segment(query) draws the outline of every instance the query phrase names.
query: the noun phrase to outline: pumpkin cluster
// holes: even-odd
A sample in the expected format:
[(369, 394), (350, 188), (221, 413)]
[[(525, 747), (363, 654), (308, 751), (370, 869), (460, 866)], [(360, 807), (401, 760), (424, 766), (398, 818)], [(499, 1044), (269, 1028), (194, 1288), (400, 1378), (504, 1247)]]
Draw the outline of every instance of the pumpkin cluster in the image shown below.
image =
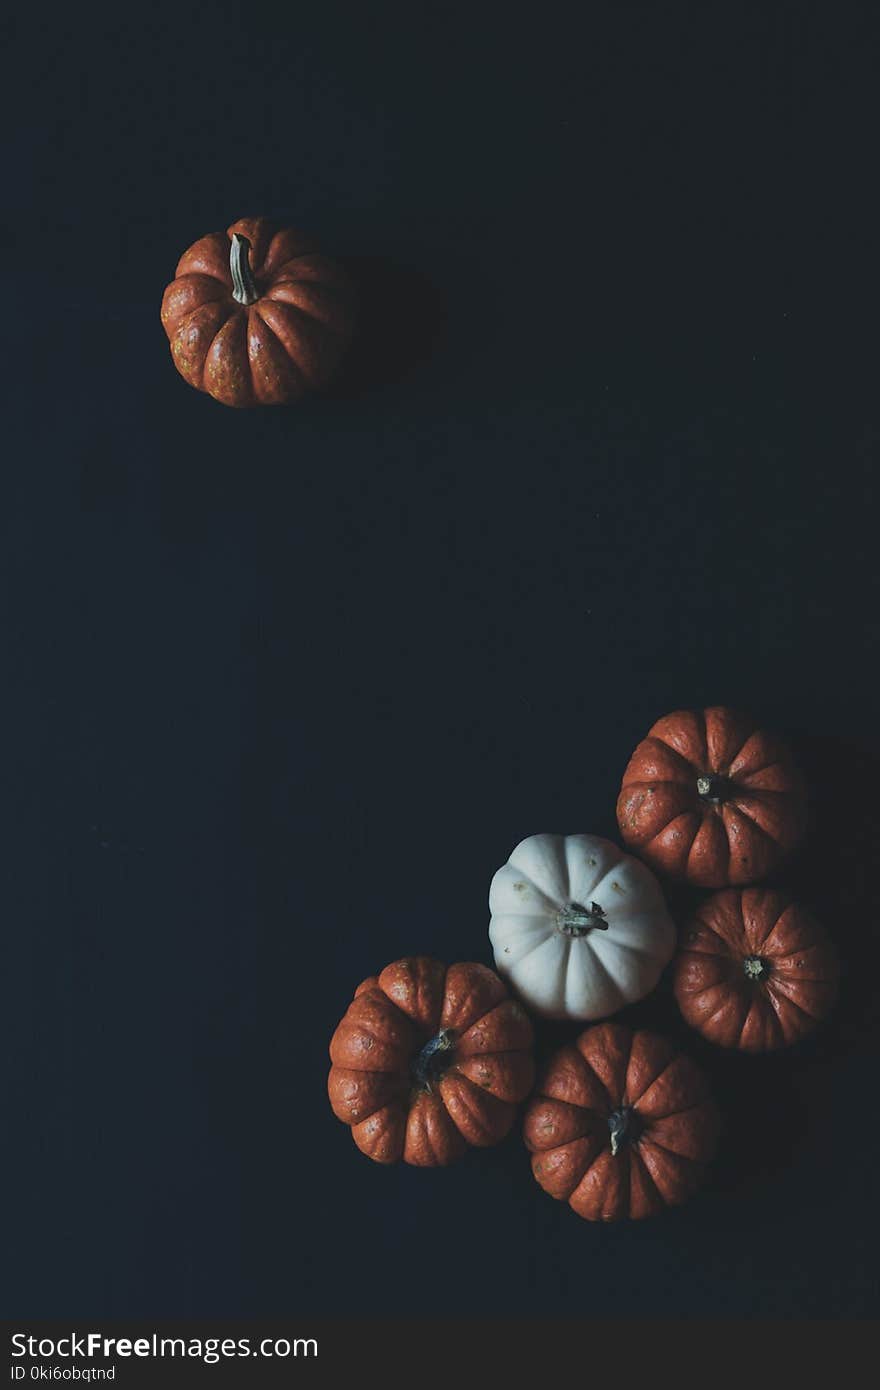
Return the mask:
[[(495, 972), (473, 962), (446, 966), (425, 956), (399, 960), (359, 986), (330, 1043), (329, 1101), (363, 1153), (378, 1162), (444, 1167), (473, 1147), (491, 1147), (507, 1135), (524, 1100), (523, 1136), (535, 1179), (545, 1191), (587, 1220), (640, 1219), (684, 1202), (700, 1186), (718, 1144), (719, 1113), (702, 1070), (667, 1039), (608, 1019), (653, 991), (671, 961), (672, 991), (684, 1022), (719, 1047), (759, 1053), (800, 1042), (828, 1015), (837, 996), (837, 956), (823, 927), (790, 894), (760, 884), (802, 839), (807, 825), (805, 784), (786, 746), (751, 720), (724, 707), (673, 713), (655, 723), (626, 765), (616, 809), (621, 838), (631, 853), (598, 836), (539, 834), (523, 839), (492, 879), (488, 900)], [(590, 1025), (552, 1055), (535, 1079), (531, 1015)], [(676, 930), (658, 876), (704, 891), (694, 913)]]
[[(800, 1042), (826, 1017), (837, 995), (838, 960), (825, 931), (802, 904), (762, 884), (803, 837), (807, 824), (805, 784), (786, 745), (751, 719), (726, 707), (676, 711), (656, 721), (628, 759), (617, 802), (617, 822), (626, 851), (597, 835), (532, 834), (518, 845), (490, 882), (490, 936), (496, 972), (472, 961), (448, 966), (423, 955), (398, 960), (361, 983), (331, 1039), (328, 1089), (332, 1107), (364, 1154), (383, 1165), (447, 1166), (471, 1148), (492, 1146), (507, 1136), (526, 1098), (524, 1137), (539, 1185), (588, 1220), (640, 1218), (686, 1199), (699, 1183), (716, 1146), (718, 1115), (699, 1069), (662, 1037), (605, 1020), (653, 991), (671, 960), (674, 996), (684, 1022), (720, 1047), (756, 1053)], [(184, 252), (163, 295), (161, 317), (176, 369), (190, 385), (230, 407), (280, 405), (298, 400), (328, 384), (345, 357), (355, 326), (355, 293), (348, 276), (298, 231), (252, 216), (199, 239)], [(536, 1083), (529, 1009), (534, 1016), (593, 1024), (551, 1058)], [(657, 876), (710, 891), (678, 933)]]

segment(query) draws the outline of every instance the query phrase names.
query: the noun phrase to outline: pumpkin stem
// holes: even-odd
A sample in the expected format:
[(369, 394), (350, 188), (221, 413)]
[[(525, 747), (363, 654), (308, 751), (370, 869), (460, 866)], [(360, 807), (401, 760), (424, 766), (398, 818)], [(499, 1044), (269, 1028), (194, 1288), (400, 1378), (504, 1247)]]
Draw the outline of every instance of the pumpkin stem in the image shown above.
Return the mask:
[(455, 1037), (452, 1030), (441, 1030), (424, 1045), (413, 1061), (411, 1067), (412, 1076), (418, 1087), (430, 1092), (446, 1070), (451, 1060), (447, 1055), (455, 1046)]
[(725, 777), (714, 774), (706, 774), (697, 778), (697, 794), (704, 800), (717, 804), (726, 798), (729, 784)]
[(230, 270), (233, 282), (233, 297), (238, 303), (246, 306), (253, 303), (261, 297), (251, 270), (248, 257), (251, 246), (249, 239), (238, 232), (232, 234), (230, 250)]
[(751, 955), (744, 958), (743, 963), (744, 972), (747, 978), (755, 980), (761, 980), (770, 972), (766, 962), (760, 957), (755, 955)]
[(609, 930), (609, 925), (604, 910), (598, 903), (592, 901), (587, 909), (578, 903), (570, 903), (558, 914), (557, 921), (558, 929), (564, 934), (574, 937), (582, 937), (592, 930)]
[(610, 1133), (610, 1143), (612, 1156), (616, 1156), (623, 1144), (634, 1141), (641, 1131), (641, 1123), (633, 1107), (623, 1106), (610, 1114), (608, 1118), (608, 1126)]

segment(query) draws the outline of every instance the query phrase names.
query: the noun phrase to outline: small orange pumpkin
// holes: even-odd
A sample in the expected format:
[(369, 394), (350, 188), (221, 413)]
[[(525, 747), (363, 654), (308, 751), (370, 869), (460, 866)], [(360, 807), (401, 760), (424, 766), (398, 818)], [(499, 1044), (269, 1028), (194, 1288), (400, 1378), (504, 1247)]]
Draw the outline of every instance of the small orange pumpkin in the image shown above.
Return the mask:
[(525, 1114), (524, 1135), (536, 1181), (554, 1198), (565, 1201), (584, 1219), (609, 1222), (627, 1218), (640, 1219), (687, 1200), (701, 1183), (717, 1142), (718, 1116), (704, 1076), (692, 1061), (661, 1036), (608, 1022), (591, 1027), (549, 1059)]
[(824, 929), (809, 912), (782, 892), (754, 888), (719, 892), (700, 904), (693, 919), (682, 933), (681, 947), (674, 964), (673, 983), (676, 1000), (685, 1020), (714, 1044), (752, 1052), (771, 1050), (800, 1041), (814, 1031), (834, 1006), (838, 988), (838, 958)]
[(657, 721), (634, 752), (625, 771), (617, 805), (618, 822), (624, 842), (657, 872), (701, 886), (714, 888), (762, 881), (800, 840), (806, 826), (806, 797), (803, 781), (786, 746), (751, 720), (723, 706), (700, 710), (679, 710)]
[(161, 316), (176, 368), (188, 383), (226, 405), (237, 407), (287, 404), (325, 385), (335, 373), (350, 342), (354, 320), (354, 296), (350, 280), (336, 264), (315, 252), (310, 241), (291, 227), (279, 228), (264, 218), (244, 218), (232, 224), (226, 233), (213, 233), (198, 240), (180, 257), (174, 278), (163, 294)]
[(469, 1146), (488, 1147), (501, 1141), (513, 1126), (517, 1106), (530, 1091), (534, 1077), (532, 1026), (520, 1003), (510, 998), (498, 975), (480, 963), (459, 963), (448, 967), (426, 956), (399, 960), (361, 984), (331, 1040), (328, 1091), (335, 1116), (351, 1127), (355, 1144), (370, 1158), (385, 1165), (401, 1160), (417, 1166), (444, 1166), (461, 1157)]

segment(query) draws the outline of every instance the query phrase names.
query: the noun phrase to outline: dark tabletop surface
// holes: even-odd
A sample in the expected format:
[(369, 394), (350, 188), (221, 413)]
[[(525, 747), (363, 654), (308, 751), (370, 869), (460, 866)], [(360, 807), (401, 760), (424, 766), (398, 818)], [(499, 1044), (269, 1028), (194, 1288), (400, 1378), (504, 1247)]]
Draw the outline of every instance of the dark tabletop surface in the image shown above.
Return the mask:
[[(16, 117), (2, 181), (8, 361), (2, 520), (4, 1070), (7, 1312), (16, 1316), (603, 1315), (840, 1317), (875, 1312), (877, 981), (876, 788), (877, 525), (876, 12), (872, 6), (344, 5), (286, 6), (283, 19), (242, 6), (17, 20), (9, 65)], [(685, 1032), (664, 989), (629, 1015), (672, 1033), (709, 1068), (726, 1117), (723, 1149), (708, 1190), (688, 1208), (630, 1227), (591, 1227), (536, 1188), (518, 1135), (443, 1172), (380, 1168), (361, 1157), (326, 1103), (327, 1040), (358, 981), (403, 953), (488, 961), (488, 880), (520, 838), (540, 830), (615, 833), (614, 803), (627, 755), (655, 718), (673, 708), (716, 702), (745, 706), (793, 739), (810, 774), (817, 814), (812, 841), (784, 877), (820, 911), (841, 947), (845, 987), (835, 1020), (811, 1043), (784, 1058), (723, 1057)], [(363, 341), (334, 392), (295, 410), (230, 411), (188, 388), (174, 372), (157, 313), (163, 287), (190, 241), (256, 210), (305, 226), (359, 275), (369, 312)], [(574, 1030), (542, 1028), (542, 1053)]]

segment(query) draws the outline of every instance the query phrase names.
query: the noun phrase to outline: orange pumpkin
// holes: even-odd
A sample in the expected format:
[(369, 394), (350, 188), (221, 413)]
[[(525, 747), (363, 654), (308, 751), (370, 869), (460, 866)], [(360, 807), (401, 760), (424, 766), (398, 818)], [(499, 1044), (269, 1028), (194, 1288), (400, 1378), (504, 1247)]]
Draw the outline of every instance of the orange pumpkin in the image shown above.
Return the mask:
[(226, 233), (214, 233), (201, 238), (184, 253), (163, 296), (161, 315), (176, 368), (189, 384), (231, 407), (287, 404), (325, 385), (335, 373), (348, 346), (354, 323), (353, 289), (346, 274), (331, 261), (315, 252), (310, 240), (292, 228), (280, 228), (263, 218), (244, 218), (232, 224)]
[(803, 908), (782, 892), (752, 888), (741, 891), (730, 889), (715, 894), (699, 906), (691, 923), (684, 930), (673, 973), (675, 996), (685, 1021), (719, 1046), (762, 1052), (794, 1043), (809, 1035), (829, 1013), (837, 996), (838, 966), (836, 954), (822, 926)]
[(609, 1022), (591, 1027), (551, 1058), (526, 1109), (524, 1139), (532, 1154), (532, 1170), (541, 1187), (556, 1199), (567, 1201), (576, 1214), (588, 1220), (611, 1221), (642, 1218), (687, 1200), (701, 1183), (717, 1143), (718, 1115), (705, 1079), (696, 1065), (662, 1037)]
[(616, 809), (623, 840), (657, 871), (705, 887), (715, 888), (761, 881), (800, 839), (806, 824), (804, 784), (787, 748), (750, 719), (721, 706), (704, 710), (675, 712), (657, 721), (633, 754), (625, 771)]
[(469, 1146), (487, 1147), (498, 1143), (511, 1129), (518, 1107), (533, 1085), (532, 1027), (521, 1005), (510, 997), (497, 974), (479, 963), (459, 963), (448, 967), (426, 956), (399, 960), (359, 986), (331, 1041), (328, 1091), (334, 1114), (350, 1127), (357, 1147), (375, 1161), (387, 1164), (401, 1160), (417, 1166), (444, 1166), (461, 1157)]

